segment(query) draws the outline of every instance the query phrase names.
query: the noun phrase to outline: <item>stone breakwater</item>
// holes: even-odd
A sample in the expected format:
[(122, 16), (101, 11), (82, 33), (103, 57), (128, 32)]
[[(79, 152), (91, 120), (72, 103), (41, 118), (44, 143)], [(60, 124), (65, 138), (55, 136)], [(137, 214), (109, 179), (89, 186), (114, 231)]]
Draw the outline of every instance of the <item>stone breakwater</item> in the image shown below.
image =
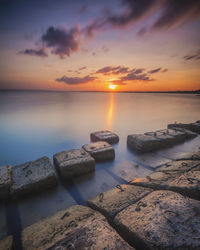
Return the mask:
[[(43, 220), (36, 223), (24, 229), (21, 234), (21, 241), (23, 249), (199, 249), (200, 243), (200, 151), (192, 153), (183, 154), (176, 159), (160, 166), (156, 167), (154, 172), (143, 178), (132, 179), (126, 178), (127, 184), (119, 185), (87, 201), (89, 207), (77, 205), (71, 207)], [(0, 189), (1, 199), (5, 199), (9, 197), (16, 198), (48, 188), (54, 188), (57, 184), (57, 176), (54, 168), (47, 156), (40, 159), (20, 165), (14, 167), (6, 166), (0, 168)], [(115, 153), (113, 147), (106, 142), (95, 142), (95, 143), (84, 145), (82, 149), (73, 150), (60, 152), (54, 155), (54, 163), (61, 177), (66, 179), (89, 173), (95, 170), (95, 161), (99, 161), (99, 157), (104, 161), (113, 160)], [(9, 236), (0, 241), (0, 249), (13, 249), (13, 237)], [(184, 134), (191, 134), (186, 129), (178, 128), (178, 131)], [(166, 140), (165, 135), (158, 140)], [(96, 159), (94, 155), (98, 156)]]

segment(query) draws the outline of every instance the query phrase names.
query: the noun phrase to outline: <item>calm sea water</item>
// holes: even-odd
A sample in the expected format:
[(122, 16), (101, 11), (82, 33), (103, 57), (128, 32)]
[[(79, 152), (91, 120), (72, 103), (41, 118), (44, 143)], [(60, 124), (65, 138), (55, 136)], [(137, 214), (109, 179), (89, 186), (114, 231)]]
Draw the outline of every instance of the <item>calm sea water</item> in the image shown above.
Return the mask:
[[(126, 144), (126, 138), (128, 134), (135, 133), (142, 133), (159, 129), (166, 128), (168, 123), (176, 122), (192, 122), (200, 119), (200, 97), (194, 95), (184, 94), (160, 94), (110, 93), (39, 92), (11, 91), (0, 93), (0, 165), (9, 164), (13, 165), (36, 159), (45, 155), (51, 158), (57, 152), (81, 147), (82, 145), (90, 142), (90, 132), (106, 129), (116, 132), (120, 137), (120, 143), (114, 146), (116, 153), (116, 159), (112, 162), (96, 164), (96, 170), (94, 174), (79, 178), (69, 183), (59, 183), (58, 188), (56, 190), (25, 199), (15, 202), (0, 203), (0, 238), (7, 234), (14, 234), (16, 244), (20, 244), (19, 241), (21, 229), (60, 210), (75, 204), (85, 204), (86, 200), (123, 182), (118, 172), (128, 169), (132, 170), (131, 177), (141, 177), (150, 173), (154, 167), (176, 157), (179, 153), (184, 152), (197, 150), (200, 145), (200, 141), (199, 137), (193, 140), (168, 149), (161, 150), (155, 153), (151, 153), (142, 155), (137, 155), (127, 149)], [(136, 168), (134, 164), (139, 164), (140, 166)]]

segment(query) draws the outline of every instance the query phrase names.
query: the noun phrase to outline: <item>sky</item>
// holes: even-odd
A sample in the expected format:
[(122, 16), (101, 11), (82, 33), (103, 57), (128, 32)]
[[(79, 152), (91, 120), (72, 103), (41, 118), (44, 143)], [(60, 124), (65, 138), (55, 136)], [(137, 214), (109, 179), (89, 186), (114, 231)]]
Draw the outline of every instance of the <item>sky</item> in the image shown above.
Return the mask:
[(104, 0), (98, 1), (92, 0), (0, 0), (0, 89), (31, 89), (77, 91), (108, 91), (109, 87), (114, 85), (114, 91), (159, 91), (196, 90), (200, 89), (200, 0)]

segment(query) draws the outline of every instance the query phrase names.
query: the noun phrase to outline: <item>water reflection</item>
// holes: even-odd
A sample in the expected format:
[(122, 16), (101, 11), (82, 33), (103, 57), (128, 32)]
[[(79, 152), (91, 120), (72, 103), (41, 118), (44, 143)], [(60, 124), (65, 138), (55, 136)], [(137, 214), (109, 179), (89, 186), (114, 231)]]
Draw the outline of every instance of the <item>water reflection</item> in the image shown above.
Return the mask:
[(114, 93), (110, 93), (109, 100), (109, 104), (107, 116), (107, 128), (108, 130), (112, 130), (113, 119), (114, 109)]

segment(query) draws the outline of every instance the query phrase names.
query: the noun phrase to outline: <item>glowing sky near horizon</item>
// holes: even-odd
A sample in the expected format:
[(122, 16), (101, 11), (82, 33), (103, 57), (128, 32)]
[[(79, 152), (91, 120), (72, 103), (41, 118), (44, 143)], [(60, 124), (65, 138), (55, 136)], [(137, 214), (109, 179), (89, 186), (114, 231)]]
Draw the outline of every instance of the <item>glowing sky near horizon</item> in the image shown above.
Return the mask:
[(61, 90), (83, 90), (102, 91), (109, 90), (111, 85), (117, 85), (115, 91), (160, 91), (183, 90), (193, 90), (200, 89), (200, 31), (200, 1), (196, 0), (113, 0), (109, 1), (75, 0), (37, 0), (33, 1), (17, 0), (1, 0), (0, 5), (0, 30), (1, 34), (0, 47), (0, 88), (7, 89), (38, 89)]

